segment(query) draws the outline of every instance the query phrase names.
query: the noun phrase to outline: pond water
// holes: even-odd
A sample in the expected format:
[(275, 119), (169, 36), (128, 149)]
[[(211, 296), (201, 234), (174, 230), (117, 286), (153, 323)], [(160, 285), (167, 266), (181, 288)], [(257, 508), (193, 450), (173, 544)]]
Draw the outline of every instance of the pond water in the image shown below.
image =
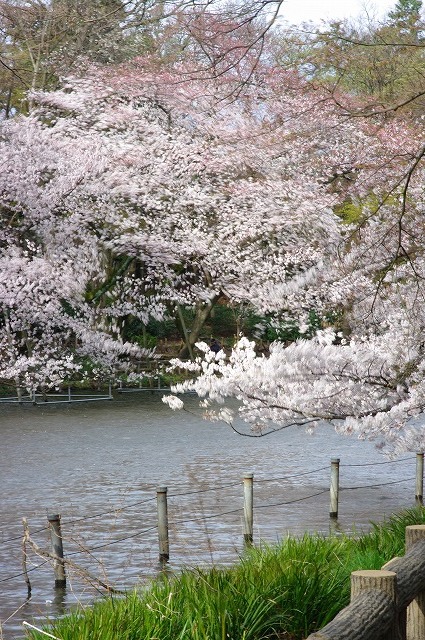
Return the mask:
[[(0, 404), (1, 472), (0, 577), (0, 622), (4, 640), (23, 638), (23, 620), (39, 625), (79, 604), (88, 605), (102, 590), (87, 574), (121, 589), (144, 583), (160, 572), (156, 518), (156, 491), (159, 486), (167, 486), (170, 547), (169, 571), (185, 566), (234, 563), (243, 551), (243, 474), (254, 473), (254, 543), (273, 542), (289, 533), (311, 531), (329, 532), (330, 527), (346, 531), (368, 528), (370, 521), (381, 521), (387, 514), (414, 505), (415, 483), (415, 455), (408, 454), (400, 460), (388, 462), (371, 443), (338, 436), (329, 425), (322, 425), (312, 436), (295, 426), (262, 438), (239, 437), (225, 424), (204, 422), (195, 396), (185, 398), (189, 411), (173, 412), (161, 402), (161, 392), (137, 392), (98, 402), (27, 405)], [(31, 537), (41, 550), (50, 550), (50, 536), (47, 526), (47, 514), (61, 514), (64, 556), (74, 564), (67, 567), (67, 589), (55, 589), (52, 566), (27, 546), (27, 568), (33, 595), (28, 601), (22, 565), (23, 518), (27, 519)], [(341, 459), (340, 476), (341, 491), (338, 522), (329, 523), (330, 458)]]

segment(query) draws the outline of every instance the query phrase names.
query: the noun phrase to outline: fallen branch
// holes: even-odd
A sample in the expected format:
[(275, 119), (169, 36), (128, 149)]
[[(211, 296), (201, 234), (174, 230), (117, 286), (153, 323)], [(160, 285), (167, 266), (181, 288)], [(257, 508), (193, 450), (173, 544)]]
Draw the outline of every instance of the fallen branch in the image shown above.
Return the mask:
[(99, 586), (101, 587), (110, 593), (125, 594), (125, 591), (116, 589), (99, 578), (90, 574), (87, 570), (81, 567), (72, 561), (65, 558), (59, 558), (57, 555), (42, 549), (31, 539), (27, 521), (24, 517), (23, 521), (25, 534), (24, 537), (25, 542), (30, 546), (35, 554), (41, 557), (54, 561), (62, 561), (73, 569), (82, 576), (93, 586)]

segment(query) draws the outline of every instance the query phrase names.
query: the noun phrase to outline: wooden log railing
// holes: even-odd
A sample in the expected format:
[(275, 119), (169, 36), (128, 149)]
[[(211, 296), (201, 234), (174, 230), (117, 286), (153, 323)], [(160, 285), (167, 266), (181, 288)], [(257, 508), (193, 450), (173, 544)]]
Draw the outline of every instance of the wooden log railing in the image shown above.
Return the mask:
[(349, 605), (339, 613), (332, 621), (319, 631), (308, 636), (307, 640), (425, 640), (425, 525), (415, 525), (406, 527), (406, 554), (402, 557), (391, 560), (381, 570), (356, 571), (351, 574), (351, 600)]

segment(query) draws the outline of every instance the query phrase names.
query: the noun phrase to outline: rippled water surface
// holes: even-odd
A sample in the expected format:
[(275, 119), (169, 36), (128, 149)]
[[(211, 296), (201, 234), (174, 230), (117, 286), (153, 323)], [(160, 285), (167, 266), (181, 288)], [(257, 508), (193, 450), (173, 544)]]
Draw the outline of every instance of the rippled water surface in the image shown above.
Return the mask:
[[(89, 604), (98, 593), (82, 570), (120, 589), (144, 582), (159, 571), (156, 520), (156, 488), (167, 486), (170, 530), (170, 570), (194, 564), (235, 562), (243, 549), (242, 511), (243, 501), (242, 478), (245, 472), (254, 472), (254, 540), (274, 541), (290, 532), (329, 531), (329, 478), (330, 458), (341, 458), (340, 480), (341, 488), (338, 528), (347, 531), (368, 526), (370, 522), (414, 503), (415, 483), (415, 455), (407, 455), (405, 460), (388, 463), (371, 443), (340, 437), (328, 426), (320, 427), (314, 435), (307, 435), (302, 428), (290, 428), (265, 438), (240, 437), (227, 426), (203, 421), (194, 396), (186, 399), (189, 411), (173, 412), (161, 402), (161, 393), (140, 392), (118, 395), (111, 401), (39, 405), (0, 405), (1, 479), (0, 566), (0, 616), (4, 640), (23, 637), (22, 620), (39, 625), (48, 617), (57, 617), (79, 603)], [(43, 558), (29, 550), (27, 564), (33, 597), (26, 602), (27, 587), (22, 574), (22, 519), (27, 518), (32, 539), (43, 550), (50, 550), (46, 514), (61, 514), (65, 556), (77, 566), (68, 568), (67, 589), (55, 590), (53, 571)]]

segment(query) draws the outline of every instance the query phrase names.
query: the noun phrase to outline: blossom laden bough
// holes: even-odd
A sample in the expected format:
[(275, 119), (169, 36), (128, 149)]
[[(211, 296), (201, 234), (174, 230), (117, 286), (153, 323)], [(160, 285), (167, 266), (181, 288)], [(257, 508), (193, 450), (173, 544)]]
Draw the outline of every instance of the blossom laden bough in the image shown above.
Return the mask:
[[(424, 364), (420, 358), (420, 346), (412, 340), (406, 345), (407, 334), (400, 331), (394, 332), (391, 345), (389, 333), (378, 336), (361, 336), (342, 341), (332, 328), (318, 332), (311, 340), (301, 339), (287, 346), (277, 342), (271, 345), (269, 356), (256, 355), (254, 342), (241, 338), (228, 358), (224, 355), (217, 359), (207, 351), (208, 345), (201, 343), (196, 345), (203, 354), (189, 369), (197, 371), (197, 377), (172, 386), (173, 393), (194, 392), (202, 398), (200, 405), (209, 419), (226, 421), (235, 428), (235, 418), (240, 418), (251, 426), (251, 431), (243, 435), (261, 436), (293, 426), (303, 426), (311, 431), (321, 420), (333, 423), (339, 433), (377, 441), (378, 446), (394, 456), (405, 449), (422, 450), (425, 446), (425, 435), (421, 426), (413, 421), (422, 413), (425, 402)], [(230, 398), (237, 399), (237, 411), (221, 406)], [(172, 408), (182, 408), (180, 404), (165, 398)], [(176, 365), (184, 369), (185, 363), (176, 361)]]

